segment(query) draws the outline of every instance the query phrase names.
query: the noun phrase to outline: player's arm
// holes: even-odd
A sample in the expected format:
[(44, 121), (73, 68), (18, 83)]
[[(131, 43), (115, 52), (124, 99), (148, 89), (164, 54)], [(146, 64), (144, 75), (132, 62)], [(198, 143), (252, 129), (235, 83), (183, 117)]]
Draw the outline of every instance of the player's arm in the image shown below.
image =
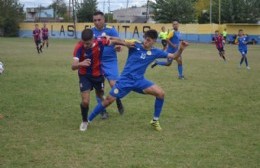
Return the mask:
[(179, 58), (180, 57), (182, 53), (188, 45), (188, 43), (184, 41), (183, 40), (180, 44), (180, 46), (178, 50), (177, 49), (177, 53), (176, 51), (173, 55), (173, 53), (169, 53), (167, 57), (172, 59), (176, 59), (175, 60)]

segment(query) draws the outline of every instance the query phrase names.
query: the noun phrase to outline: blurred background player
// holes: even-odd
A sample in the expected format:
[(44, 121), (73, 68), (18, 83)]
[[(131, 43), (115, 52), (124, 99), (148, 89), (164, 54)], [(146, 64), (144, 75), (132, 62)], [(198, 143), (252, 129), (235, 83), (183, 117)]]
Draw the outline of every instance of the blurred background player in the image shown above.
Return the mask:
[[(105, 78), (107, 79), (111, 88), (113, 87), (115, 83), (119, 76), (119, 72), (117, 56), (116, 49), (117, 46), (113, 45), (109, 46), (105, 46), (104, 49), (102, 57), (102, 66), (104, 73)], [(95, 27), (92, 28), (93, 31), (96, 38), (106, 35), (108, 36), (119, 37), (118, 33), (115, 29), (114, 27), (110, 26), (105, 23), (105, 18), (103, 12), (98, 11), (93, 14), (93, 20)], [(118, 111), (121, 115), (124, 113), (124, 108), (122, 103), (120, 99), (119, 98), (116, 100)], [(105, 111), (101, 113), (101, 118), (105, 119), (108, 118), (108, 113)], [(98, 97), (96, 101), (101, 102), (101, 101)]]
[[(168, 35), (166, 39), (168, 44), (166, 52), (167, 51), (169, 53), (174, 53), (178, 50), (181, 39), (181, 34), (179, 30), (179, 22), (176, 20), (174, 20), (172, 24), (173, 28), (173, 29)], [(183, 71), (182, 58), (183, 57), (179, 57), (176, 60), (178, 64), (178, 78), (180, 79), (184, 79)], [(169, 66), (171, 65), (173, 60), (169, 58), (168, 57), (167, 62), (155, 61), (156, 62), (152, 64), (151, 68), (155, 67), (157, 65), (165, 66)]]
[(163, 47), (163, 50), (166, 50), (167, 44), (167, 40), (166, 39), (168, 35), (168, 32), (166, 30), (164, 26), (161, 27), (161, 32), (159, 34), (159, 38), (161, 39), (161, 43)]
[(223, 43), (224, 45), (224, 39), (221, 35), (217, 29), (215, 32), (215, 34), (213, 38), (215, 44), (218, 51), (219, 51), (219, 55), (222, 59), (223, 58), (224, 61), (226, 61), (224, 47)]
[(243, 62), (245, 61), (246, 67), (247, 69), (251, 69), (250, 68), (248, 64), (247, 55), (247, 44), (248, 40), (247, 36), (245, 36), (243, 31), (241, 28), (238, 32), (238, 35), (236, 40), (235, 43), (238, 44), (238, 49), (242, 56), (239, 67), (241, 67)]
[(41, 28), (42, 34), (42, 39), (43, 42), (42, 45), (43, 48), (46, 42), (46, 46), (48, 49), (48, 44), (49, 46), (48, 41), (48, 36), (49, 36), (48, 32), (48, 28), (46, 27), (46, 23), (44, 23), (42, 29)]
[(226, 44), (227, 35), (227, 31), (226, 28), (225, 28), (222, 33), (223, 37), (223, 38)]
[(33, 31), (33, 36), (36, 47), (38, 53), (42, 52), (41, 37), (41, 30), (39, 28), (38, 24), (35, 24), (35, 29)]

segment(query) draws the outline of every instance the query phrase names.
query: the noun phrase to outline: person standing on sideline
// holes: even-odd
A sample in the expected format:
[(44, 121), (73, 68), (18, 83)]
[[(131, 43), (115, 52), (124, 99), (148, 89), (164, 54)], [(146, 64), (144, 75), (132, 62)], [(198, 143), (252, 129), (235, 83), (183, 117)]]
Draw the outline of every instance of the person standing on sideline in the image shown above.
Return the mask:
[(225, 54), (224, 46), (223, 43), (224, 39), (220, 34), (218, 30), (215, 31), (215, 36), (213, 38), (217, 49), (219, 53), (219, 55), (222, 59), (223, 58), (224, 61), (226, 61)]
[(236, 40), (235, 43), (238, 44), (238, 49), (242, 56), (242, 58), (241, 58), (239, 67), (241, 67), (243, 62), (245, 61), (246, 67), (249, 71), (250, 68), (248, 64), (247, 55), (247, 44), (248, 40), (247, 36), (245, 36), (243, 31), (241, 28), (238, 32), (238, 35)]
[(225, 28), (222, 33), (225, 43), (226, 42), (227, 36), (227, 32), (226, 28)]
[(35, 29), (33, 31), (33, 36), (36, 47), (38, 53), (41, 53), (42, 52), (41, 37), (41, 30), (39, 28), (38, 24), (35, 24)]
[(43, 48), (46, 42), (46, 44), (47, 49), (49, 45), (48, 40), (48, 36), (49, 36), (48, 32), (48, 28), (46, 27), (46, 23), (44, 23), (42, 29), (41, 28), (42, 34), (42, 38), (43, 42), (42, 46)]
[(163, 50), (166, 50), (167, 44), (167, 40), (166, 40), (168, 33), (163, 25), (161, 28), (161, 32), (159, 34), (159, 38), (161, 39), (161, 43), (163, 47)]
[(132, 45), (127, 45), (129, 48), (128, 57), (126, 61), (125, 66), (121, 74), (119, 79), (113, 87), (110, 92), (108, 96), (100, 103), (96, 106), (89, 116), (88, 121), (90, 122), (101, 112), (118, 98), (122, 98), (128, 94), (132, 91), (142, 94), (147, 94), (151, 95), (155, 97), (154, 112), (153, 118), (150, 122), (151, 126), (156, 130), (159, 131), (162, 129), (159, 123), (159, 119), (163, 105), (164, 101), (164, 92), (159, 86), (148, 80), (144, 76), (146, 70), (150, 63), (152, 63), (155, 59), (159, 58), (163, 58), (178, 59), (185, 48), (188, 44), (186, 42), (182, 42), (179, 49), (174, 53), (168, 53), (158, 48), (153, 47), (158, 37), (158, 34), (156, 30), (151, 29), (151, 30), (146, 31), (144, 35), (144, 39), (143, 43), (136, 41), (129, 41), (125, 40), (126, 43), (130, 43)]
[[(166, 51), (169, 53), (174, 53), (178, 50), (181, 39), (181, 34), (179, 30), (179, 22), (176, 20), (174, 20), (172, 24), (173, 28), (173, 32), (172, 30), (168, 35), (166, 41), (167, 39), (168, 46)], [(180, 79), (184, 79), (183, 71), (182, 58), (183, 57), (179, 57), (176, 60), (178, 64), (178, 78)], [(164, 62), (156, 61), (152, 64), (151, 68), (153, 68), (157, 65), (165, 66), (169, 66), (171, 65), (173, 60), (170, 57), (169, 59), (168, 57), (167, 62)]]
[(112, 45), (115, 43), (121, 44), (125, 44), (125, 42), (118, 39), (111, 40), (105, 37), (94, 38), (92, 29), (86, 29), (82, 31), (81, 40), (76, 45), (74, 49), (73, 56), (73, 61), (71, 66), (72, 70), (78, 70), (79, 83), (81, 95), (81, 102), (80, 106), (82, 118), (82, 121), (80, 125), (80, 131), (86, 131), (88, 123), (88, 114), (90, 98), (90, 94), (91, 90), (95, 89), (96, 96), (101, 100), (103, 99), (104, 91), (104, 78), (103, 71), (101, 67), (101, 57), (103, 56), (104, 48), (105, 46)]
[[(109, 46), (105, 46), (104, 49), (102, 57), (102, 66), (104, 73), (105, 78), (107, 79), (111, 88), (113, 87), (115, 83), (119, 76), (119, 72), (117, 56), (116, 49), (120, 49), (120, 46), (111, 45)], [(95, 27), (92, 28), (95, 38), (99, 38), (99, 37), (107, 35), (108, 36), (119, 37), (118, 33), (115, 29), (115, 28), (106, 24), (105, 21), (104, 13), (99, 11), (98, 11), (93, 14), (93, 20)], [(124, 113), (124, 108), (122, 103), (120, 99), (119, 98), (116, 100), (118, 111), (121, 115)], [(101, 114), (101, 118), (104, 119), (108, 118), (108, 114), (105, 109)], [(97, 98), (97, 102), (101, 102), (101, 99)]]

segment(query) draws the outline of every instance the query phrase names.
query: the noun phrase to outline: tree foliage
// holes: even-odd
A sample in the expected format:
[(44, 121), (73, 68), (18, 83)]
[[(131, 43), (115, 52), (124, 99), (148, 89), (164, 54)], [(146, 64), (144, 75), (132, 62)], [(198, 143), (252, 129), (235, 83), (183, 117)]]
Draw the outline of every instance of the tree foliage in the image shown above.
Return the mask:
[(48, 7), (53, 8), (54, 12), (54, 18), (62, 17), (65, 18), (67, 13), (67, 7), (65, 1), (66, 0), (53, 0), (53, 3)]
[(195, 17), (194, 12), (195, 12), (193, 4), (197, 1), (195, 0), (155, 0), (155, 3), (151, 3), (150, 7), (151, 6), (154, 12), (154, 19), (159, 22), (163, 23), (167, 23), (172, 22), (173, 19), (177, 19), (182, 23), (188, 23), (193, 22)]
[(0, 34), (7, 37), (11, 37), (18, 36), (19, 30), (19, 22), (23, 20), (24, 16), (23, 11), (23, 7), (19, 2), (18, 0), (0, 0)]
[(93, 16), (93, 14), (96, 10), (97, 12), (97, 4), (98, 6), (97, 0), (84, 0), (82, 4), (78, 4), (77, 9), (76, 7), (77, 11), (77, 16), (78, 22), (92, 22)]
[[(260, 1), (258, 0), (212, 0), (212, 22), (215, 23), (219, 23), (219, 11), (220, 13), (220, 22), (223, 23), (256, 23), (260, 17)], [(196, 4), (196, 11), (199, 23), (209, 23), (210, 17), (210, 9), (209, 0), (199, 0)], [(219, 7), (219, 2), (221, 6)]]

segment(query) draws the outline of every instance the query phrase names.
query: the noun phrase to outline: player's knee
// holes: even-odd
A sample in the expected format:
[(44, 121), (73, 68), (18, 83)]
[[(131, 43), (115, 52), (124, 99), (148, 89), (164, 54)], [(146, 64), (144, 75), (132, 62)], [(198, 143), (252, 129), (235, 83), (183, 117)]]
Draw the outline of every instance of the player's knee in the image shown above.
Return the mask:
[(84, 107), (88, 107), (89, 105), (89, 101), (85, 100), (82, 101), (82, 106)]
[(156, 97), (160, 99), (164, 99), (165, 93), (163, 90), (160, 90), (157, 95)]

